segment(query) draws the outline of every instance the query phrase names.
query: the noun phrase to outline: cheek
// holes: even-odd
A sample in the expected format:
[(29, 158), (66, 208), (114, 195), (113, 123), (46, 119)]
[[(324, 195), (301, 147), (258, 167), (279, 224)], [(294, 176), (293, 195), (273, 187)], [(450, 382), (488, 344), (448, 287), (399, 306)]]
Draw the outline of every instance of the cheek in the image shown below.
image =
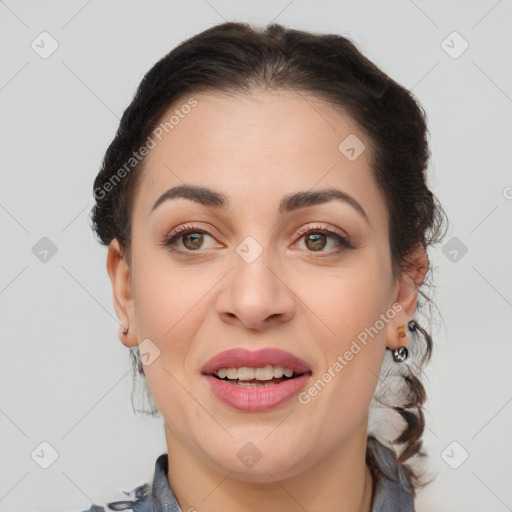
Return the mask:
[(329, 397), (324, 403), (337, 410), (343, 417), (352, 416), (363, 416), (374, 393), (386, 345), (385, 341), (388, 322), (394, 315), (394, 311), (390, 310), (391, 285), (390, 268), (382, 260), (366, 258), (365, 261), (339, 272), (336, 278), (316, 280), (318, 285), (313, 294), (309, 294), (307, 305), (323, 321), (317, 322), (327, 334), (317, 338), (323, 355), (323, 366), (320, 370), (318, 389), (320, 395), (325, 388)]
[(141, 248), (133, 254), (133, 294), (137, 328), (141, 337), (152, 337), (163, 342), (175, 339), (183, 339), (185, 331), (198, 324), (197, 315), (202, 306), (202, 300), (215, 285), (216, 277), (212, 272), (198, 272), (172, 263), (171, 256), (166, 253), (166, 248), (150, 249)]
[[(390, 299), (392, 290), (390, 275), (390, 269), (381, 261), (372, 262), (368, 257), (358, 263), (324, 275), (315, 274), (314, 286), (303, 284), (299, 289), (298, 293), (308, 307), (311, 313), (317, 317), (319, 325), (327, 328), (325, 339), (328, 346), (336, 346), (337, 350), (341, 350), (346, 342), (356, 338), (359, 334), (372, 326), (391, 305)], [(385, 335), (385, 330), (379, 322), (380, 330)], [(338, 339), (338, 343), (332, 342)]]
[[(141, 266), (146, 272), (134, 275), (134, 302), (138, 340), (150, 339), (157, 348), (157, 356), (150, 365), (145, 366), (144, 370), (146, 379), (155, 403), (166, 419), (171, 417), (174, 428), (183, 431), (182, 436), (187, 434), (184, 426), (188, 423), (184, 418), (189, 414), (193, 414), (194, 406), (186, 389), (191, 389), (188, 380), (191, 375), (186, 367), (189, 360), (189, 352), (199, 329), (204, 320), (207, 289), (212, 287), (197, 279), (187, 279), (178, 271), (170, 272), (166, 265), (155, 264), (158, 258), (154, 258), (152, 264)], [(179, 409), (183, 414), (172, 413)], [(143, 353), (141, 346), (141, 358)]]
[[(178, 407), (182, 412), (191, 408), (190, 397), (182, 386), (190, 390), (192, 385), (198, 385), (193, 376), (198, 370), (192, 355), (196, 349), (195, 340), (202, 339), (209, 339), (210, 333), (205, 334), (198, 332), (205, 327), (205, 321), (211, 316), (212, 298), (215, 288), (223, 274), (222, 269), (201, 269), (177, 265), (163, 249), (149, 250), (140, 247), (133, 255), (133, 292), (138, 340), (150, 339), (158, 348), (158, 357), (149, 365), (144, 368), (147, 381), (156, 404), (161, 411), (173, 411)], [(173, 422), (178, 419), (175, 413)]]

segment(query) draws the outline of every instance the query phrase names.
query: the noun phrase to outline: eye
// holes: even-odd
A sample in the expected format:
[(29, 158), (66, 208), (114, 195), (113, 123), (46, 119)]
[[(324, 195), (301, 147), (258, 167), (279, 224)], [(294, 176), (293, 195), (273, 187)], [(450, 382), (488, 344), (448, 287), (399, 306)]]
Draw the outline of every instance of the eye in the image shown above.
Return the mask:
[(353, 249), (354, 247), (350, 242), (348, 238), (334, 231), (327, 229), (322, 226), (308, 226), (298, 231), (298, 235), (304, 238), (304, 245), (309, 252), (332, 252), (328, 250), (326, 251), (322, 250), (328, 245), (329, 239), (333, 240), (335, 246), (331, 251), (338, 252), (347, 249)]
[[(164, 242), (169, 249), (173, 251), (191, 252), (198, 251), (203, 245), (205, 240), (205, 236), (212, 238), (214, 240), (212, 236), (204, 230), (193, 226), (184, 226), (176, 230), (167, 237)], [(181, 247), (179, 246), (181, 241)]]

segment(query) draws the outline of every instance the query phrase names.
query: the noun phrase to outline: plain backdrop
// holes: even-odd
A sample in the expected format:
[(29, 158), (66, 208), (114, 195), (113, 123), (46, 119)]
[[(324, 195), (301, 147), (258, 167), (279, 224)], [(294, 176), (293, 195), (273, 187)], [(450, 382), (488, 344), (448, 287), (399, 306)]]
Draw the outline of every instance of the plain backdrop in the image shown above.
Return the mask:
[(105, 261), (106, 250), (96, 242), (89, 225), (93, 180), (122, 115), (144, 73), (162, 56), (186, 38), (226, 19), (265, 25), (273, 21), (294, 28), (348, 36), (384, 71), (413, 92), (428, 112), (432, 151), (431, 186), (448, 213), (451, 226), (443, 245), (430, 254), (437, 267), (435, 298), (440, 313), (434, 333), (435, 349), (425, 383), (428, 394), (425, 441), (433, 483), (419, 493), (416, 509), (421, 512), (512, 511), (512, 369), (512, 255), (512, 128), (512, 0), (412, 1), (281, 0), (253, 2), (228, 0), (150, 1), (90, 0), (44, 1), (0, 0), (0, 128), (2, 185), (0, 191), (1, 251), (0, 302), (1, 317), (0, 392), (0, 512), (75, 511), (124, 496), (119, 492), (152, 480), (156, 456), (166, 451), (162, 421), (134, 415), (130, 404), (131, 372), (128, 350), (119, 341)]

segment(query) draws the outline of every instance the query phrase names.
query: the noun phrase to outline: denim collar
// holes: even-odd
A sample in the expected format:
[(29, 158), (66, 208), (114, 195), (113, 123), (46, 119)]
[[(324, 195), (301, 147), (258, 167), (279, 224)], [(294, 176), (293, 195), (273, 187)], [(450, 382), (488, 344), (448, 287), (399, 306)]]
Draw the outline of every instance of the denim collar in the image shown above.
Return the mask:
[[(375, 454), (382, 472), (380, 476), (375, 478), (374, 491), (371, 512), (414, 512), (414, 508), (411, 493), (411, 489), (402, 468), (396, 463), (395, 456), (390, 450), (379, 444)], [(156, 459), (154, 477), (152, 487), (147, 483), (136, 488), (132, 493), (135, 500), (111, 503), (109, 509), (114, 510), (131, 510), (135, 512), (183, 512), (173, 492), (169, 486), (167, 478), (168, 472), (168, 456), (166, 452)], [(93, 506), (87, 512), (104, 512), (104, 508)]]

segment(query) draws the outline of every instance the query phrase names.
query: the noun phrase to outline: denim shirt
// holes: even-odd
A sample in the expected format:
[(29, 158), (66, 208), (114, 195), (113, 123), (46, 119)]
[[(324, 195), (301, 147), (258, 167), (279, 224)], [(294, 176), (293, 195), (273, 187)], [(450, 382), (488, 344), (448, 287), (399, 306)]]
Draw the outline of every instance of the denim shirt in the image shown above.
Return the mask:
[[(180, 507), (174, 494), (169, 486), (167, 478), (168, 470), (168, 456), (165, 452), (156, 459), (155, 470), (152, 487), (147, 483), (138, 487), (127, 495), (133, 499), (111, 503), (107, 509), (101, 506), (93, 505), (87, 510), (82, 512), (103, 512), (111, 510), (127, 510), (135, 512), (193, 512), (194, 508), (189, 511), (183, 511)], [(378, 450), (377, 456), (383, 475), (375, 481), (371, 512), (415, 512), (410, 487), (401, 468), (397, 464), (394, 454), (388, 449), (381, 446)]]

